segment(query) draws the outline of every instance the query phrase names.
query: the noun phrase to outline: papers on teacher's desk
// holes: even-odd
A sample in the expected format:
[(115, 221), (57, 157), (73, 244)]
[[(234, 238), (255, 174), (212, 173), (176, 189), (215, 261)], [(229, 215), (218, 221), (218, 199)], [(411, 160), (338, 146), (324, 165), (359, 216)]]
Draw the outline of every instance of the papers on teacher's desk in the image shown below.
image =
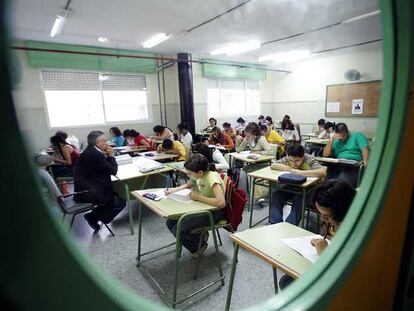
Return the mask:
[[(315, 263), (319, 257), (317, 253), (316, 248), (311, 244), (311, 240), (314, 239), (322, 239), (324, 238), (320, 235), (311, 235), (307, 236), (302, 236), (302, 237), (282, 239), (283, 244), (284, 243), (294, 250), (313, 263)], [(328, 242), (328, 246), (330, 244), (330, 240), (325, 240)]]
[(118, 165), (129, 164), (133, 163), (133, 160), (131, 156), (127, 154), (123, 155), (121, 155), (115, 156), (116, 161)]
[(142, 172), (148, 172), (154, 170), (160, 169), (166, 167), (162, 163), (155, 161), (146, 157), (141, 157), (143, 156), (139, 157), (135, 157), (133, 160), (133, 164)]

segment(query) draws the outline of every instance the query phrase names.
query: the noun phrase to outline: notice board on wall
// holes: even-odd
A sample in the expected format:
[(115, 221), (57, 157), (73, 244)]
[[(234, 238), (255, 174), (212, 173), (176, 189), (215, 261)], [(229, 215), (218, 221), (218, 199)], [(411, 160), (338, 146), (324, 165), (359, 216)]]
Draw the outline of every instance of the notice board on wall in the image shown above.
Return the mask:
[(378, 80), (374, 81), (331, 85), (326, 85), (326, 92), (325, 115), (327, 117), (377, 117), (379, 111), (380, 95), (381, 81)]

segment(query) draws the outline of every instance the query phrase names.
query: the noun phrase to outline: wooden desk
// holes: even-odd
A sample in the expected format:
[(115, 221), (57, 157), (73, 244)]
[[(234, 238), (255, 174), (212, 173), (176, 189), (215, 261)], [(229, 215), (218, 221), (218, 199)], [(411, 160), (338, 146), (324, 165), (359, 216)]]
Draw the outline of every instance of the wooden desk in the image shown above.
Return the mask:
[(321, 139), (315, 138), (311, 138), (307, 140), (306, 139), (306, 143), (318, 145), (323, 145), (323, 146), (327, 145), (327, 143), (331, 140), (327, 139)]
[(143, 179), (143, 182), (141, 186), (141, 189), (145, 188), (149, 176), (163, 173), (173, 171), (173, 168), (164, 165), (162, 168), (154, 170), (149, 172), (143, 173), (139, 171), (139, 167), (137, 162), (139, 162), (139, 157), (133, 158), (133, 163), (120, 165), (118, 167), (118, 171), (116, 176), (111, 176), (112, 182), (122, 182), (124, 189), (125, 197), (128, 211), (130, 228), (131, 234), (134, 234), (132, 211), (130, 201), (130, 184), (135, 180), (139, 179)]
[(274, 270), (274, 284), (276, 294), (278, 289), (276, 269), (283, 271), (288, 275), (294, 278), (298, 278), (303, 274), (311, 267), (312, 263), (304, 257), (282, 242), (282, 239), (298, 237), (310, 235), (315, 235), (313, 233), (288, 223), (281, 223), (248, 230), (230, 235), (230, 239), (234, 242), (234, 251), (226, 304), (226, 310), (229, 310), (233, 287), (239, 247), (241, 247), (247, 251), (260, 258), (271, 265)]
[(254, 154), (259, 156), (259, 159), (255, 160), (256, 159), (250, 159), (246, 157), (250, 154), (239, 152), (228, 153), (229, 161), (229, 165), (231, 169), (233, 165), (233, 158), (237, 160), (239, 160), (248, 164), (254, 164), (258, 163), (269, 162), (273, 159), (275, 159), (275, 156), (271, 156), (258, 154)]
[(113, 149), (119, 154), (133, 154), (141, 152), (146, 150), (148, 149), (144, 146), (137, 146), (133, 147), (129, 146), (125, 146), (121, 147), (114, 147)]
[(335, 165), (347, 167), (355, 168), (355, 170), (358, 170), (358, 174), (356, 184), (357, 187), (359, 187), (361, 180), (362, 174), (364, 167), (363, 163), (364, 162), (360, 161), (345, 159), (330, 158), (320, 157), (315, 157), (315, 159), (323, 165), (326, 166)]
[(304, 133), (300, 135), (303, 137), (308, 137), (309, 139), (312, 138), (317, 138), (318, 136), (318, 134), (312, 133)]
[(269, 210), (271, 205), (272, 185), (284, 191), (285, 191), (297, 194), (302, 194), (302, 226), (304, 226), (304, 213), (305, 209), (306, 197), (310, 190), (320, 182), (320, 178), (314, 177), (307, 177), (307, 181), (300, 185), (296, 185), (278, 182), (278, 177), (287, 172), (275, 170), (271, 170), (270, 166), (248, 173), (248, 177), (250, 180), (249, 184), (251, 185), (249, 193), (249, 208), (250, 212), (249, 227), (253, 227), (267, 219), (268, 217), (264, 218), (252, 226), (253, 213), (254, 195), (254, 190), (258, 180), (263, 181), (269, 181)]
[[(154, 201), (143, 197), (143, 193), (154, 192), (163, 188), (157, 188), (131, 192), (132, 196), (140, 202), (139, 209), (138, 242), (137, 265), (148, 280), (159, 292), (164, 301), (170, 304), (175, 308), (176, 305), (181, 303), (192, 297), (198, 293), (207, 289), (219, 282), (224, 286), (224, 277), (219, 258), (217, 239), (215, 229), (212, 232), (217, 259), (217, 266), (219, 270), (219, 276), (217, 279), (187, 295), (184, 299), (177, 301), (177, 285), (179, 265), (179, 260), (181, 256), (182, 243), (180, 238), (182, 236), (178, 233), (176, 242), (141, 254), (142, 224), (142, 210), (144, 205), (162, 218), (171, 219), (175, 219), (179, 218), (177, 225), (177, 233), (181, 231), (181, 224), (184, 219), (195, 217), (202, 215), (208, 216), (210, 220), (210, 226), (214, 225), (213, 217), (210, 212), (218, 208), (196, 201), (189, 203), (182, 203), (171, 199), (165, 198), (158, 201)], [(166, 248), (175, 244), (176, 247), (173, 274), (173, 289), (172, 298), (168, 297), (164, 291), (149, 271), (143, 264), (141, 257)]]
[(175, 170), (180, 172), (181, 173), (185, 174), (187, 173), (185, 167), (184, 169), (184, 165), (185, 161), (180, 161), (176, 162), (169, 162), (164, 164), (166, 165), (173, 168)]

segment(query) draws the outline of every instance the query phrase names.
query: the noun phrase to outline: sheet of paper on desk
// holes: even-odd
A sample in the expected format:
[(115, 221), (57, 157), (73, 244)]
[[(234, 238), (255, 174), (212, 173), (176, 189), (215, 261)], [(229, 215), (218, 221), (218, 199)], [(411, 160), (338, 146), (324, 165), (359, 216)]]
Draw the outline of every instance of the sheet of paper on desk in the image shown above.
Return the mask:
[[(311, 245), (311, 240), (314, 239), (322, 239), (324, 238), (320, 235), (308, 235), (310, 236), (306, 236), (294, 238), (282, 239), (283, 244), (284, 243), (294, 250), (313, 263), (315, 263), (319, 257), (314, 246)], [(329, 245), (330, 241), (326, 240)]]
[(167, 197), (164, 191), (164, 189), (160, 189), (154, 192), (151, 193), (153, 193), (162, 199), (165, 199)]
[(146, 157), (135, 157), (133, 160), (134, 165), (140, 170), (143, 169), (152, 169), (163, 168), (164, 166), (162, 163), (152, 160)]
[(130, 164), (133, 163), (133, 160), (131, 156), (127, 154), (123, 155), (121, 155), (115, 156), (116, 161), (118, 165), (126, 164)]
[(248, 155), (252, 152), (250, 151), (241, 151), (240, 154), (243, 155)]
[(188, 203), (192, 202), (191, 195), (191, 190), (189, 189), (185, 189), (178, 191), (167, 196), (167, 198), (173, 199), (173, 200), (184, 203)]

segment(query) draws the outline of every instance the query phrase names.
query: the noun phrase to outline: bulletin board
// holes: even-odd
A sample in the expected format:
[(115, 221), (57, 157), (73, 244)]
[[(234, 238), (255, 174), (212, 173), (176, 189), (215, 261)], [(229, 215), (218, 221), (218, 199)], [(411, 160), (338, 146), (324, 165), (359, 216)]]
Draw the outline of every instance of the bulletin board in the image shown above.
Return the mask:
[(375, 81), (342, 84), (328, 85), (326, 87), (325, 117), (377, 117), (379, 110), (381, 81), (377, 80)]

